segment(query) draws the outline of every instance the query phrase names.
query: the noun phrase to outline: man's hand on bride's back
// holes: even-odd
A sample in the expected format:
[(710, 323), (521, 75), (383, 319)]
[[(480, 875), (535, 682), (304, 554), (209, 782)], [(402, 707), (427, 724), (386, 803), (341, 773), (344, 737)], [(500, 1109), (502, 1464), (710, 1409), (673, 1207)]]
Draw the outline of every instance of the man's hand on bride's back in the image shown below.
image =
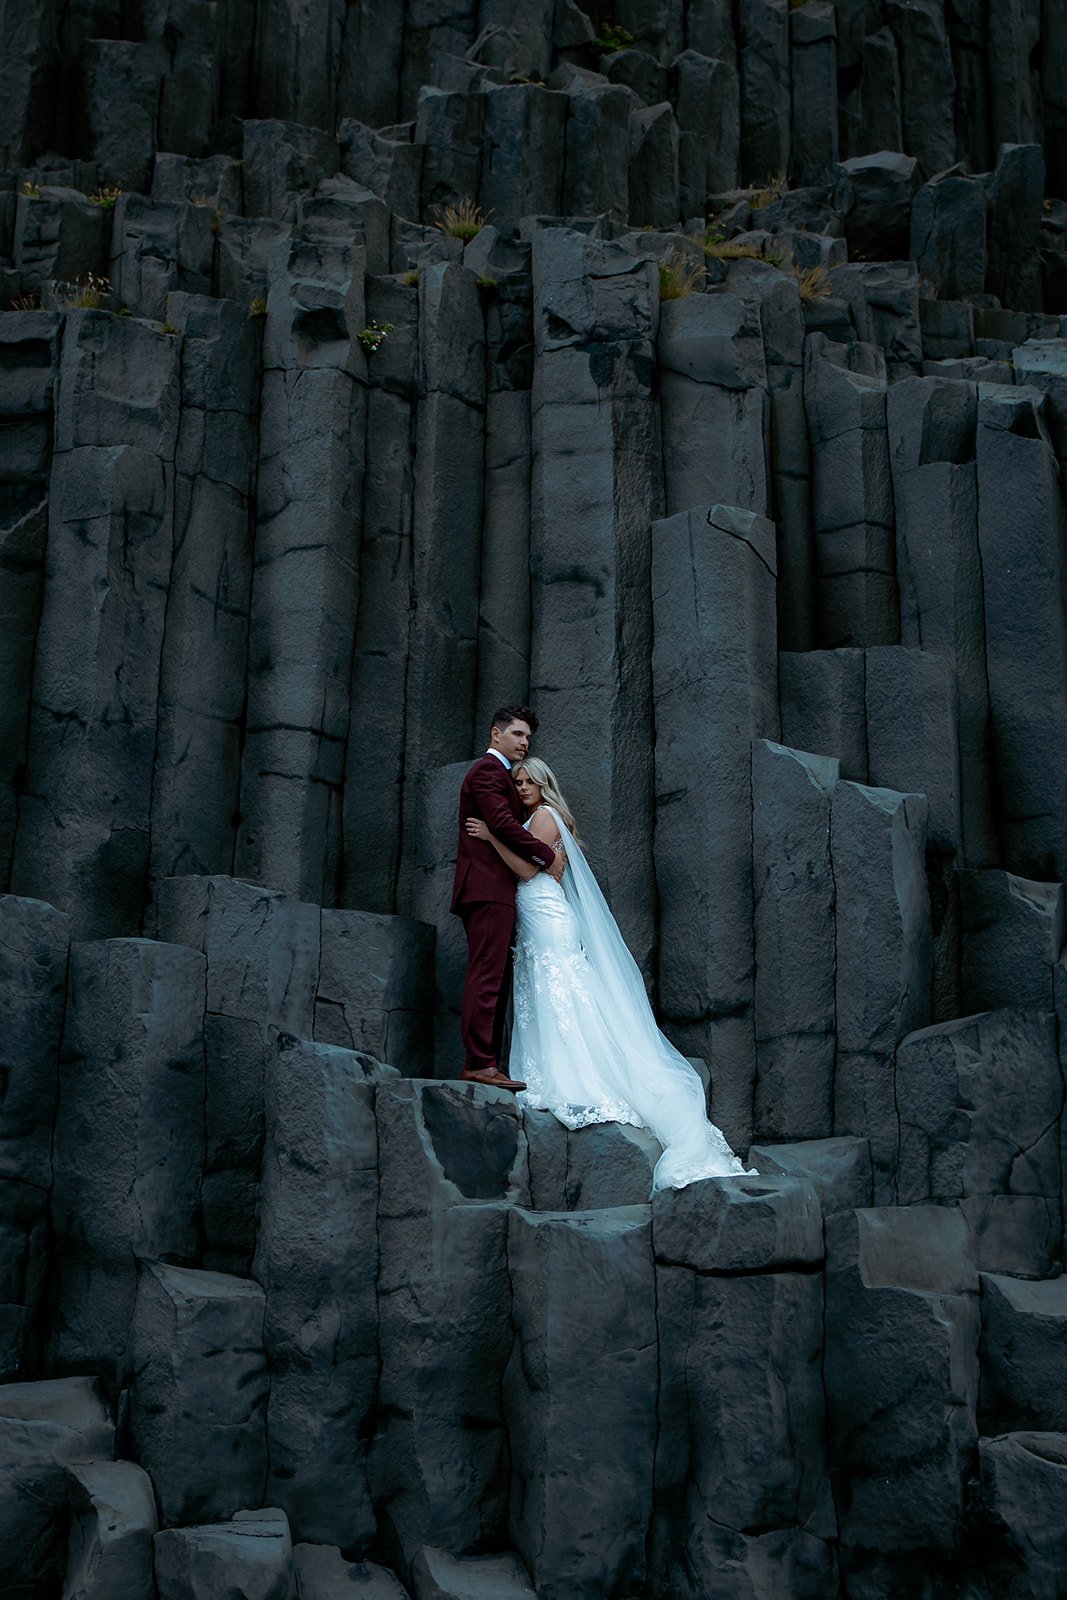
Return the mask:
[(471, 836), (487, 842), (490, 838), (490, 831), (483, 819), (468, 817), (465, 823), (466, 832)]
[(544, 869), (557, 883), (561, 883), (565, 868), (565, 859), (561, 853), (554, 853), (552, 863)]

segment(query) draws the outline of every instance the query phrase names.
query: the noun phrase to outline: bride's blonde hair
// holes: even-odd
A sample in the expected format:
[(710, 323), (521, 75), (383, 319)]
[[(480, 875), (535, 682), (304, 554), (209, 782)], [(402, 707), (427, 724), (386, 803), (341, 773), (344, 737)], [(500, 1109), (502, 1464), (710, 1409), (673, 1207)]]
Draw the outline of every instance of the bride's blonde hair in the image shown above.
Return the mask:
[(572, 813), (563, 795), (552, 769), (541, 758), (529, 757), (519, 763), (515, 771), (524, 770), (533, 781), (541, 787), (543, 800), (552, 806), (557, 811), (576, 840), (580, 839)]

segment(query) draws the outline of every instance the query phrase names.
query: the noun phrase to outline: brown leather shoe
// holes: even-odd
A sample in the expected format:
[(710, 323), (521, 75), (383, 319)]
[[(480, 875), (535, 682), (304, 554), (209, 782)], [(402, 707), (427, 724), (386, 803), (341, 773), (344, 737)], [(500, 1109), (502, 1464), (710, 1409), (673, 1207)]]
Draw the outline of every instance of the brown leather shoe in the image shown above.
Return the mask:
[(517, 1093), (526, 1089), (526, 1083), (518, 1080), (512, 1080), (497, 1068), (471, 1069), (464, 1068), (461, 1074), (462, 1081), (477, 1083)]

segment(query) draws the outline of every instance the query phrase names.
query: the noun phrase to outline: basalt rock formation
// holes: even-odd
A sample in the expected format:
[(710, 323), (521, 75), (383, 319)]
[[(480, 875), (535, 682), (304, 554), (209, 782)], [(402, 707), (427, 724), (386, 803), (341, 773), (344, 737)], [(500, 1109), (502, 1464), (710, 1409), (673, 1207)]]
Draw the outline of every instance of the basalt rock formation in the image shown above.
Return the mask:
[[(0, 1600), (830, 1600), (1042, 1600), (1064, 1593), (1067, 1440), (1065, 1231), (1067, 746), (1067, 6), (840, 0), (473, 0), (451, 8), (426, 0), (170, 0), (154, 8), (7, 0), (0, 60), (0, 1097)], [(458, 779), (498, 702), (528, 698), (666, 1030), (708, 1080), (711, 1112), (759, 1174), (648, 1198), (655, 1142), (619, 1125), (571, 1131), (497, 1093), (456, 1083), (462, 934), (448, 912)]]

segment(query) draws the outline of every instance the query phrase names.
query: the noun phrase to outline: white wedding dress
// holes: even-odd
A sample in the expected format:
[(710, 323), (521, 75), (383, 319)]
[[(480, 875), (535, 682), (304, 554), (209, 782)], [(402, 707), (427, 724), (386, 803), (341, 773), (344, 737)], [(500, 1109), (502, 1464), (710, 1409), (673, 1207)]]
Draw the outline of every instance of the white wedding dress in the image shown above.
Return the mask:
[(641, 977), (581, 849), (555, 809), (548, 807), (560, 830), (568, 858), (562, 886), (544, 871), (518, 883), (514, 978), (514, 1020), (508, 1072), (528, 1084), (519, 1104), (549, 1111), (570, 1129), (610, 1120), (648, 1128), (664, 1148), (653, 1177), (653, 1193), (707, 1178), (743, 1174), (746, 1170), (722, 1134), (706, 1117), (703, 1083), (692, 1067), (657, 1029)]

